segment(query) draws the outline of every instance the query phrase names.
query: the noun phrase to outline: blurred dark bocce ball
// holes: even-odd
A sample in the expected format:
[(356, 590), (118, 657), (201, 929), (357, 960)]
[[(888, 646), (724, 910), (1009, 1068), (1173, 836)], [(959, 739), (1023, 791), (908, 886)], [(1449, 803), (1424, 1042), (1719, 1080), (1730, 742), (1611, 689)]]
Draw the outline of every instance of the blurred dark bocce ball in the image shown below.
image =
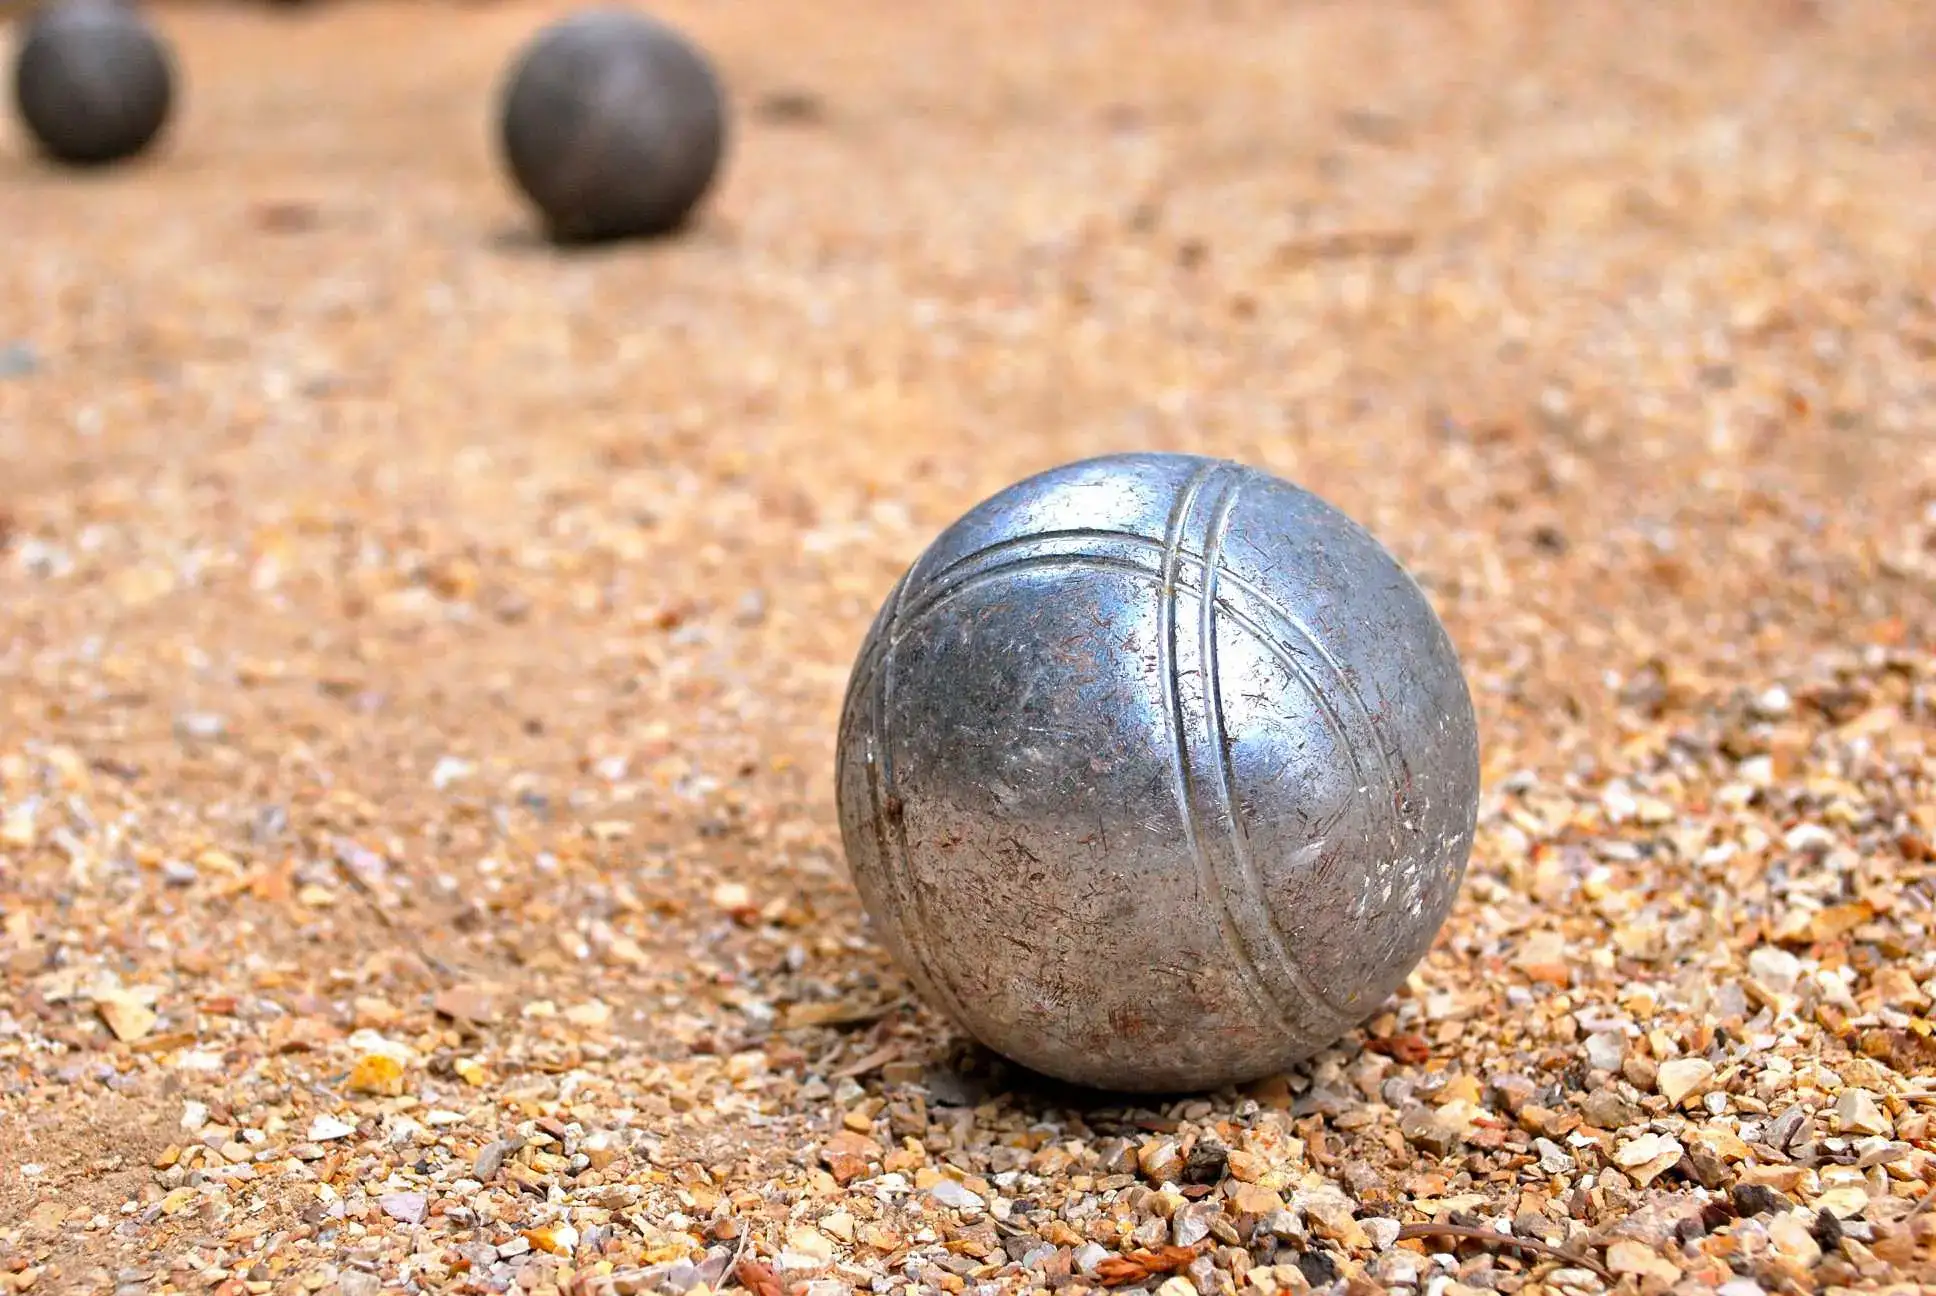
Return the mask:
[(724, 92), (709, 59), (678, 32), (650, 16), (621, 8), (603, 7), (575, 13), (542, 30), (523, 51), (507, 77), (500, 109), (500, 142), (511, 177), (542, 214), (551, 238), (564, 243), (656, 236), (678, 229), (705, 194), (719, 170), (727, 134)]
[(73, 166), (97, 166), (124, 160), (145, 151), (159, 136), (173, 108), (175, 74), (172, 54), (135, 6), (122, 0), (59, 0), (34, 12), (21, 33), (14, 66), (14, 98), (26, 128), (47, 157)]

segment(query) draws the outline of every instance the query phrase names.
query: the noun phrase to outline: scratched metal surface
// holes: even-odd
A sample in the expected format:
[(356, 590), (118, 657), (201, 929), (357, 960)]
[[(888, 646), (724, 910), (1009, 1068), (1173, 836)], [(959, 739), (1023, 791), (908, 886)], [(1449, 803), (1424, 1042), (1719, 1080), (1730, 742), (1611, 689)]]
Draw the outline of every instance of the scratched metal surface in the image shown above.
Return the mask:
[(1132, 454), (1083, 461), (1027, 479), (977, 506), (940, 536), (890, 594), (858, 658), (843, 715), (837, 775), (842, 828), (858, 888), (890, 948), (929, 999), (990, 1046), (1039, 1072), (1121, 1091), (1191, 1089), (1257, 1078), (1315, 1052), (1377, 1008), (1424, 953), (1453, 901), (1472, 840), (1480, 772), (1473, 708), (1454, 650), (1420, 589), (1374, 537), (1313, 494), (1237, 463), (1188, 455)]

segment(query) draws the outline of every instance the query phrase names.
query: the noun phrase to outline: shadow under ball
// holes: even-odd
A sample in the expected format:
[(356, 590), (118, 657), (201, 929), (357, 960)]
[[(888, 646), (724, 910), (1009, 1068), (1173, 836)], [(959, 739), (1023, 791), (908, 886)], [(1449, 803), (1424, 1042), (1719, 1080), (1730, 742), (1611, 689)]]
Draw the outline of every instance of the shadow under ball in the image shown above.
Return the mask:
[(891, 592), (860, 650), (843, 707), (837, 750), (837, 800), (845, 850), (862, 900), (890, 952), (927, 999), (991, 1048), (1049, 1077), (1114, 1091), (1171, 1092), (1216, 1088), (1274, 1074), (1315, 1053), (1375, 1012), (1429, 949), (1462, 881), (1478, 814), (1479, 758), (1474, 708), (1453, 646), (1420, 588), (1374, 537), (1310, 492), (1234, 463), (1180, 454), (1129, 454), (1076, 462), (1019, 482), (975, 507), (938, 537)]
[(500, 108), (501, 148), (512, 178), (542, 214), (552, 238), (569, 243), (669, 233), (683, 223), (713, 183), (726, 142), (726, 112), (721, 84), (708, 59), (678, 32), (650, 16), (619, 8), (598, 8), (568, 16), (537, 34), (511, 70)]
[(115, 0), (65, 0), (37, 11), (26, 26), (15, 56), (13, 88), (16, 106), (31, 136), (46, 156), (73, 166), (98, 166), (127, 159), (146, 150), (160, 134), (173, 108), (175, 76), (172, 57), (162, 40), (132, 5)]

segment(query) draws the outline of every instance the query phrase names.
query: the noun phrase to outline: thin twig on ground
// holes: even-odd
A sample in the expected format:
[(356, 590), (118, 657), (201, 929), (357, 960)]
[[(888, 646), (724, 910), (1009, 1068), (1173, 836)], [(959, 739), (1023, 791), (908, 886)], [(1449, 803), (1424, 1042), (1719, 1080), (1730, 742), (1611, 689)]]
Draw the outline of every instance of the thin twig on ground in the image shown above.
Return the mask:
[(1613, 1281), (1612, 1272), (1595, 1259), (1533, 1238), (1524, 1238), (1481, 1227), (1444, 1223), (1415, 1223), (1402, 1226), (1398, 1234), (1399, 1240), (1439, 1237), (1446, 1237), (1518, 1249), (1563, 1261), (1589, 1270), (1608, 1281)]

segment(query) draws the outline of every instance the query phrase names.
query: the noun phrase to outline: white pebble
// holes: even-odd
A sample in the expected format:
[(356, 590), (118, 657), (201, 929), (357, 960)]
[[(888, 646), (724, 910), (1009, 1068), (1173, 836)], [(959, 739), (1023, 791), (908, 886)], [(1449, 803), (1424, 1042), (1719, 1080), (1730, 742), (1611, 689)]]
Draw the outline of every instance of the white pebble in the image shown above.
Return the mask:
[(1782, 994), (1793, 993), (1802, 971), (1799, 959), (1788, 951), (1772, 946), (1759, 946), (1750, 953), (1747, 960), (1750, 973), (1757, 982), (1766, 988)]
[(961, 1211), (978, 1211), (984, 1208), (985, 1200), (958, 1181), (944, 1178), (933, 1185), (929, 1190), (930, 1196), (942, 1206)]
[(325, 1114), (316, 1117), (310, 1125), (307, 1136), (310, 1141), (321, 1142), (344, 1138), (354, 1133), (356, 1127), (336, 1117)]
[(1093, 1273), (1103, 1260), (1107, 1259), (1110, 1253), (1104, 1248), (1092, 1241), (1078, 1248), (1073, 1254), (1072, 1261), (1077, 1272), (1087, 1274)]
[(1628, 1054), (1628, 1043), (1624, 1033), (1612, 1030), (1593, 1033), (1585, 1041), (1585, 1049), (1590, 1065), (1599, 1070), (1613, 1072), (1620, 1070)]

